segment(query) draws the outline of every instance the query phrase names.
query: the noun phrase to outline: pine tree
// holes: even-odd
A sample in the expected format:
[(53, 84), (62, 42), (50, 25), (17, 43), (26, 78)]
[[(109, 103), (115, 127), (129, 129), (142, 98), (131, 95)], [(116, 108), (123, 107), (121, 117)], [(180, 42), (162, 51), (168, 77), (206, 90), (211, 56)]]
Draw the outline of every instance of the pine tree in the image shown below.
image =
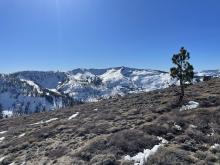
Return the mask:
[(186, 84), (192, 84), (192, 83), (194, 76), (194, 70), (193, 66), (189, 63), (190, 55), (190, 53), (183, 47), (179, 50), (181, 51), (177, 54), (174, 54), (172, 60), (173, 64), (177, 65), (175, 66), (177, 67), (173, 67), (170, 69), (171, 75), (171, 77), (175, 78), (180, 81), (180, 85), (181, 91), (180, 93), (179, 104), (181, 104), (183, 100), (185, 93), (185, 88)]

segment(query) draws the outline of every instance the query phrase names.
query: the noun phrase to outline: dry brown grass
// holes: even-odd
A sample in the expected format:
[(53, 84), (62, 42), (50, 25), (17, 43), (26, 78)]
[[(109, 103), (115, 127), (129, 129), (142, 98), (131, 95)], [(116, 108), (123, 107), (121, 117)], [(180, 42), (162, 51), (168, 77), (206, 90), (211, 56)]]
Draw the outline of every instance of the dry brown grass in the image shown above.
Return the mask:
[[(69, 109), (50, 112), (45, 112), (28, 116), (8, 119), (0, 120), (0, 132), (8, 130), (6, 134), (0, 136), (6, 138), (0, 145), (0, 157), (7, 156), (3, 163), (9, 164), (13, 162), (20, 163), (25, 161), (30, 164), (44, 163), (49, 164), (60, 164), (61, 161), (67, 164), (84, 165), (97, 164), (130, 164), (133, 162), (125, 162), (122, 157), (129, 154), (134, 155), (146, 148), (150, 149), (154, 145), (160, 143), (155, 136), (160, 136), (170, 141), (169, 144), (159, 150), (155, 155), (150, 158), (147, 164), (165, 164), (161, 162), (167, 162), (167, 164), (206, 164), (219, 163), (220, 157), (219, 150), (214, 151), (210, 151), (210, 147), (216, 143), (220, 143), (220, 79), (213, 80), (191, 86), (186, 89), (185, 103), (192, 100), (200, 103), (200, 107), (194, 110), (183, 112), (179, 112), (179, 107), (175, 104), (177, 99), (176, 87), (139, 94), (132, 94), (121, 97), (104, 100), (97, 103), (89, 103), (81, 105), (77, 105)], [(30, 124), (51, 119), (52, 118), (58, 118), (58, 120), (50, 123), (31, 126)], [(68, 122), (67, 118), (78, 111), (80, 115)], [(177, 130), (174, 126), (174, 124), (181, 126), (182, 130)], [(26, 133), (25, 137), (17, 138), (21, 133)], [(197, 126), (193, 129), (191, 125)], [(98, 112), (93, 110), (98, 108)]]

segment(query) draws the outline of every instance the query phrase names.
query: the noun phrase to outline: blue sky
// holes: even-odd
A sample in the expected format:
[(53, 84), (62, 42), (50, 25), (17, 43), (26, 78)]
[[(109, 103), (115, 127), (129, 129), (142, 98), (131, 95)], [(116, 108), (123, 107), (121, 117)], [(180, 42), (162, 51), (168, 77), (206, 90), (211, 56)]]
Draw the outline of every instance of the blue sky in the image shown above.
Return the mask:
[(0, 0), (0, 72), (6, 73), (23, 70), (70, 70), (76, 68), (101, 68), (118, 66), (122, 66), (168, 70), (171, 65), (171, 56), (179, 50), (181, 46), (185, 46), (191, 53), (192, 58), (191, 61), (197, 70), (220, 68), (220, 0), (105, 0)]

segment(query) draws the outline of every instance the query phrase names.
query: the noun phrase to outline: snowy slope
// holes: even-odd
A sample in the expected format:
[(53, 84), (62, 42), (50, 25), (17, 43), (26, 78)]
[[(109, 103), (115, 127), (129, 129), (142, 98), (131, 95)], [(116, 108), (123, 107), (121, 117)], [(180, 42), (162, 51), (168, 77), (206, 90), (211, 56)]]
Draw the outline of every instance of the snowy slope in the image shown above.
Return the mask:
[(164, 72), (151, 70), (137, 69), (122, 67), (116, 67), (118, 68), (113, 68), (97, 70), (93, 69), (90, 70), (86, 69), (79, 69), (68, 72), (69, 81), (66, 82), (59, 86), (59, 91), (64, 91), (62, 92), (67, 93), (74, 98), (83, 101), (96, 101), (102, 98), (107, 98), (111, 96), (118, 95), (123, 95), (127, 93), (143, 91), (149, 91), (168, 87), (172, 82), (171, 78), (170, 78), (169, 74)]
[[(135, 93), (145, 91), (150, 91), (169, 87), (172, 83), (177, 83), (169, 77), (169, 73), (155, 70), (130, 68), (124, 67), (115, 67), (117, 68), (97, 69), (77, 69), (67, 72), (45, 72), (31, 71), (19, 72), (7, 75), (0, 75), (0, 104), (4, 107), (2, 109), (17, 112), (31, 112), (56, 109), (68, 106), (74, 104), (76, 101), (91, 102), (117, 95), (124, 95), (128, 93)], [(215, 77), (219, 77), (220, 73), (219, 69), (210, 71), (205, 71), (197, 73), (197, 76), (202, 76), (206, 75)]]
[(197, 73), (198, 76), (209, 76), (216, 77), (220, 77), (220, 70), (205, 70), (207, 71), (202, 71)]
[(45, 88), (51, 88), (53, 89), (57, 87), (58, 85), (59, 84), (64, 82), (67, 78), (66, 74), (63, 72), (55, 72), (51, 71), (49, 72), (31, 71), (25, 71), (23, 72), (19, 72), (12, 74), (11, 75), (11, 76), (16, 77), (21, 79), (30, 80), (41, 86)]
[(20, 79), (10, 75), (1, 75), (0, 78), (0, 103), (2, 106), (4, 111), (13, 111), (14, 114), (18, 114), (36, 112), (49, 110), (61, 108), (66, 106), (70, 103), (71, 99), (72, 98), (68, 98), (68, 96), (64, 95), (59, 95), (56, 93), (52, 91), (42, 88), (37, 84), (34, 82), (30, 80)]

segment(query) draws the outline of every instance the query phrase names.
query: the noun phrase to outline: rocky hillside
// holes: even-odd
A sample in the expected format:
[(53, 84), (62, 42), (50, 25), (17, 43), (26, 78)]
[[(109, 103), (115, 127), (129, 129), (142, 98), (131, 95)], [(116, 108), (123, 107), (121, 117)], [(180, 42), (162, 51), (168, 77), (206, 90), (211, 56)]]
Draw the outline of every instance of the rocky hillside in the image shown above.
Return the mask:
[(77, 105), (72, 108), (48, 112), (44, 112), (33, 115), (0, 120), (0, 164), (5, 165), (11, 164), (16, 165), (48, 165), (52, 164), (97, 165), (134, 165), (147, 165), (158, 164), (162, 165), (181, 164), (214, 165), (220, 164), (220, 79), (214, 79), (207, 82), (201, 82), (187, 88), (186, 95), (185, 106), (181, 107), (176, 106), (177, 88), (175, 87), (144, 93), (135, 94), (130, 94), (100, 101), (96, 103), (86, 103), (81, 105)]
[[(28, 113), (52, 110), (67, 107), (76, 103), (77, 102), (93, 102), (113, 96), (120, 95), (122, 96), (129, 93), (134, 93), (151, 91), (153, 90), (166, 88), (175, 82), (170, 78), (169, 73), (153, 70), (128, 68), (126, 67), (115, 67), (117, 68), (99, 69), (77, 69), (67, 72), (47, 72), (31, 71), (19, 72), (7, 75), (0, 75), (0, 104), (2, 105), (5, 114), (26, 114)], [(218, 77), (220, 73), (217, 69), (210, 71), (205, 71), (197, 74), (196, 80), (200, 80), (205, 75), (213, 77)]]
[(62, 94), (56, 91), (51, 89), (43, 88), (32, 80), (19, 78), (13, 75), (0, 75), (0, 103), (3, 108), (5, 116), (6, 115), (10, 115), (12, 111), (14, 115), (22, 114), (26, 114), (34, 112), (47, 111), (69, 106), (76, 102), (73, 98), (66, 94)]

